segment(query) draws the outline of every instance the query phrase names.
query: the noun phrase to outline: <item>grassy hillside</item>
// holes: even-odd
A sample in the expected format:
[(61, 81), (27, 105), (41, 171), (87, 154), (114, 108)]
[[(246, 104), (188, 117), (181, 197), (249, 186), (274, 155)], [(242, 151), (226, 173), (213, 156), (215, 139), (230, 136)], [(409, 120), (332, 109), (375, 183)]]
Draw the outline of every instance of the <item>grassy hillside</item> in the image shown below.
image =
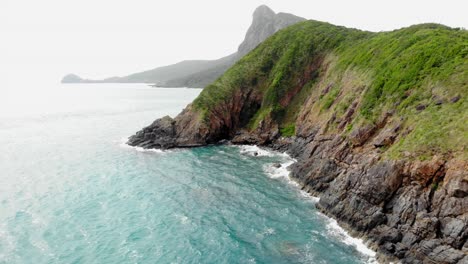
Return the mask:
[[(376, 123), (385, 112), (393, 112), (393, 120), (400, 120), (407, 134), (386, 150), (389, 157), (400, 158), (406, 150), (422, 158), (438, 153), (444, 155), (466, 154), (468, 109), (465, 97), (468, 93), (468, 31), (435, 24), (423, 24), (388, 32), (374, 33), (355, 30), (315, 21), (306, 21), (280, 31), (243, 58), (214, 83), (206, 87), (192, 105), (206, 118), (217, 105), (229, 102), (234, 92), (240, 89), (255, 89), (263, 95), (261, 106), (251, 120), (248, 128), (255, 129), (260, 120), (270, 115), (279, 125), (281, 133), (286, 136), (294, 135), (297, 115), (306, 108), (310, 108), (317, 121), (333, 119), (338, 121), (329, 125), (328, 132), (333, 133), (346, 133), (356, 127)], [(343, 129), (337, 122), (344, 119), (347, 111), (353, 104), (357, 105), (356, 113)]]

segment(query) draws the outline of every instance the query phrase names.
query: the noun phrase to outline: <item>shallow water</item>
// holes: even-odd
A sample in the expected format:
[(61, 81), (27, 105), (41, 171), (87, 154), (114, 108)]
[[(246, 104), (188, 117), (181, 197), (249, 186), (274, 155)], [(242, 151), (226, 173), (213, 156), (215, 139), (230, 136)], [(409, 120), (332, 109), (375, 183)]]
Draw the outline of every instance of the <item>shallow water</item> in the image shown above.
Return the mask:
[[(288, 180), (286, 166), (294, 161), (286, 155), (270, 152), (251, 146), (214, 146), (201, 148), (165, 151), (145, 151), (122, 144), (123, 140), (141, 127), (166, 114), (175, 115), (201, 91), (193, 89), (154, 89), (141, 85), (100, 85), (70, 85), (51, 90), (55, 94), (39, 93), (35, 98), (21, 101), (21, 93), (10, 95), (9, 103), (0, 108), (0, 263), (365, 263), (373, 260), (372, 253), (358, 240), (351, 238), (331, 220), (316, 211), (314, 205), (316, 200), (300, 192), (296, 186)], [(283, 163), (279, 169), (273, 167), (273, 163)]]

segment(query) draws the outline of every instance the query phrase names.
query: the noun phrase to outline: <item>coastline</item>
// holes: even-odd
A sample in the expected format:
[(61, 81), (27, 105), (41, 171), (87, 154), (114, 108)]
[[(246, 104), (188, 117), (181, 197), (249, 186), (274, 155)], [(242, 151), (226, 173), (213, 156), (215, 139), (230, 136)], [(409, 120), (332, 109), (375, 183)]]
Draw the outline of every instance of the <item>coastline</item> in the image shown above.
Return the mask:
[[(241, 155), (245, 155), (251, 158), (266, 156), (271, 157), (276, 156), (280, 156), (284, 159), (283, 162), (276, 164), (272, 163), (262, 168), (265, 174), (272, 180), (280, 180), (289, 185), (293, 186), (300, 196), (310, 200), (317, 210), (317, 214), (327, 222), (325, 231), (329, 236), (333, 236), (345, 244), (352, 246), (360, 254), (368, 258), (367, 263), (375, 264), (380, 262), (379, 260), (380, 254), (372, 248), (365, 236), (358, 234), (352, 234), (353, 230), (348, 228), (334, 218), (322, 212), (316, 205), (320, 201), (320, 197), (311, 194), (303, 190), (304, 188), (291, 174), (290, 167), (298, 161), (285, 151), (285, 152), (278, 151), (270, 147), (260, 146), (253, 144), (249, 145), (243, 144), (233, 144), (230, 142), (219, 143), (213, 145), (224, 145), (238, 148)], [(129, 138), (121, 138), (119, 146), (123, 148), (132, 149), (137, 152), (150, 153), (164, 153), (171, 152), (171, 149), (162, 150), (160, 149), (146, 149), (141, 147), (128, 145), (125, 140)]]
[[(316, 205), (317, 209), (329, 217), (337, 220), (343, 228), (354, 236), (363, 238), (372, 249), (378, 252), (377, 258), (383, 262), (420, 263), (426, 261), (445, 263), (457, 263), (468, 259), (462, 245), (466, 241), (463, 221), (464, 203), (468, 201), (464, 197), (463, 176), (468, 167), (465, 161), (438, 156), (422, 161), (407, 159), (391, 159), (385, 156), (378, 142), (383, 138), (389, 137), (388, 132), (384, 127), (394, 125), (388, 113), (382, 117), (377, 127), (357, 127), (348, 135), (344, 133), (328, 133), (325, 126), (311, 122), (299, 122), (306, 117), (300, 116), (296, 130), (296, 136), (281, 137), (277, 125), (269, 119), (261, 122), (256, 130), (250, 131), (235, 127), (229, 128), (233, 135), (224, 135), (225, 129), (218, 122), (218, 116), (214, 115), (212, 123), (199, 123), (191, 104), (174, 119), (167, 116), (155, 121), (129, 138), (128, 144), (145, 148), (167, 149), (206, 146), (227, 143), (235, 145), (256, 145), (283, 153), (287, 153), (297, 161), (290, 165), (291, 177), (304, 192), (320, 198)], [(402, 133), (398, 130), (389, 136), (396, 138)], [(436, 234), (432, 230), (439, 230)]]

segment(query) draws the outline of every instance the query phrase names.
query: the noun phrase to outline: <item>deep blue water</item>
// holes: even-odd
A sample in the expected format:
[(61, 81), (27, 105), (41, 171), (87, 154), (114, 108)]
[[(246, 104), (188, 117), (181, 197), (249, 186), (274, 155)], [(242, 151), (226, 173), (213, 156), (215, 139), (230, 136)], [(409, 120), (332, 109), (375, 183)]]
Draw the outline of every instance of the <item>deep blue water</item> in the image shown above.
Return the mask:
[[(122, 141), (141, 127), (166, 114), (175, 115), (201, 91), (190, 89), (152, 89), (142, 85), (101, 85), (66, 86), (22, 100), (21, 92), (10, 96), (8, 105), (1, 108), (0, 127), (0, 263), (364, 263), (373, 261), (372, 254), (358, 240), (350, 238), (331, 220), (317, 212), (314, 206), (316, 200), (302, 193), (288, 180), (285, 166), (293, 162), (287, 155), (265, 151), (254, 147), (242, 146), (222, 146), (166, 151), (144, 151), (126, 146)], [(273, 168), (272, 163), (283, 163), (283, 168)], [(253, 151), (260, 152), (259, 156), (252, 156)]]

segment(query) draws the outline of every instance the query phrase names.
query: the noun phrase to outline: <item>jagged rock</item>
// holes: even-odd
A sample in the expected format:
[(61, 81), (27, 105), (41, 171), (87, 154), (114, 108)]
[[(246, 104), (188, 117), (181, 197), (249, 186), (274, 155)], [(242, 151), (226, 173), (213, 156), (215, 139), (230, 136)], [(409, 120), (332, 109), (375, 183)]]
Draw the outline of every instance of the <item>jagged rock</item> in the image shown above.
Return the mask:
[(433, 95), (432, 99), (435, 105), (440, 105), (444, 103), (444, 99), (437, 95)]
[(429, 255), (433, 250), (433, 249), (437, 247), (441, 244), (440, 240), (436, 239), (428, 239), (430, 240), (425, 240), (420, 243), (419, 247), (419, 251), (425, 255)]
[(443, 263), (452, 264), (458, 263), (458, 261), (465, 257), (466, 257), (466, 253), (463, 253), (462, 251), (454, 249), (452, 247), (445, 245), (435, 247), (431, 253), (429, 253), (428, 258), (437, 263)]
[(343, 129), (347, 123), (348, 124), (351, 121), (352, 117), (354, 114), (358, 105), (358, 101), (354, 101), (351, 106), (347, 111), (341, 122), (338, 127), (338, 129)]
[(391, 128), (386, 129), (379, 133), (377, 137), (374, 139), (373, 144), (374, 146), (379, 148), (388, 146), (392, 144), (396, 138), (398, 134), (397, 133), (402, 125), (398, 124), (397, 125)]
[(395, 228), (391, 228), (391, 227), (384, 225), (382, 225), (377, 227), (371, 231), (371, 236), (377, 238), (377, 244), (381, 245), (386, 243), (386, 247), (389, 247), (389, 245), (393, 245), (393, 251), (395, 248), (394, 244), (400, 242), (402, 238), (402, 233)]
[(461, 98), (461, 96), (459, 95), (457, 96), (456, 96), (450, 99), (451, 104), (452, 103), (455, 103), (459, 101)]
[(322, 96), (327, 94), (333, 86), (333, 83), (330, 83), (330, 84), (326, 86), (326, 88), (322, 90), (321, 94)]
[(416, 106), (416, 110), (421, 111), (426, 109), (427, 105), (423, 104), (419, 104), (421, 105)]
[(403, 258), (408, 250), (408, 247), (405, 245), (401, 243), (397, 243), (395, 246), (395, 255), (396, 257), (401, 259), (402, 258)]
[(452, 218), (446, 217), (441, 220), (441, 231), (444, 238), (444, 242), (456, 248), (461, 248), (466, 240), (468, 236), (468, 216), (466, 215), (459, 218)]
[(389, 254), (393, 254), (395, 251), (395, 244), (387, 242), (380, 248), (382, 249), (387, 253)]
[(458, 262), (458, 264), (468, 264), (468, 254), (465, 254), (465, 257)]
[(444, 162), (441, 157), (434, 156), (432, 160), (428, 161), (416, 161), (406, 168), (407, 174), (411, 175), (411, 179), (420, 182), (425, 186), (435, 178), (440, 178), (444, 173)]
[(135, 135), (129, 138), (128, 144), (132, 146), (139, 146), (145, 148), (160, 148), (165, 149), (170, 148), (175, 146), (175, 122), (170, 116), (166, 116), (153, 122), (150, 126), (146, 127), (140, 131)]
[(420, 240), (419, 236), (411, 232), (407, 232), (409, 233), (405, 233), (402, 239), (401, 243), (407, 246), (407, 247), (411, 247), (412, 245)]
[(237, 133), (231, 140), (232, 143), (237, 144), (254, 144), (260, 141), (259, 137), (257, 137), (257, 136), (247, 132), (248, 131), (244, 131), (244, 132)]
[(350, 135), (350, 139), (351, 143), (355, 146), (360, 146), (364, 144), (374, 133), (376, 131), (376, 127), (373, 125), (369, 125), (353, 130)]
[(437, 234), (438, 233), (434, 231), (437, 231), (439, 227), (439, 222), (438, 218), (434, 217), (431, 216), (424, 212), (419, 212), (416, 217), (416, 219), (411, 229), (412, 233), (416, 234), (419, 239), (429, 239), (436, 238)]
[(449, 183), (447, 187), (448, 193), (451, 196), (458, 198), (465, 198), (468, 194), (468, 181), (465, 179), (455, 179)]

